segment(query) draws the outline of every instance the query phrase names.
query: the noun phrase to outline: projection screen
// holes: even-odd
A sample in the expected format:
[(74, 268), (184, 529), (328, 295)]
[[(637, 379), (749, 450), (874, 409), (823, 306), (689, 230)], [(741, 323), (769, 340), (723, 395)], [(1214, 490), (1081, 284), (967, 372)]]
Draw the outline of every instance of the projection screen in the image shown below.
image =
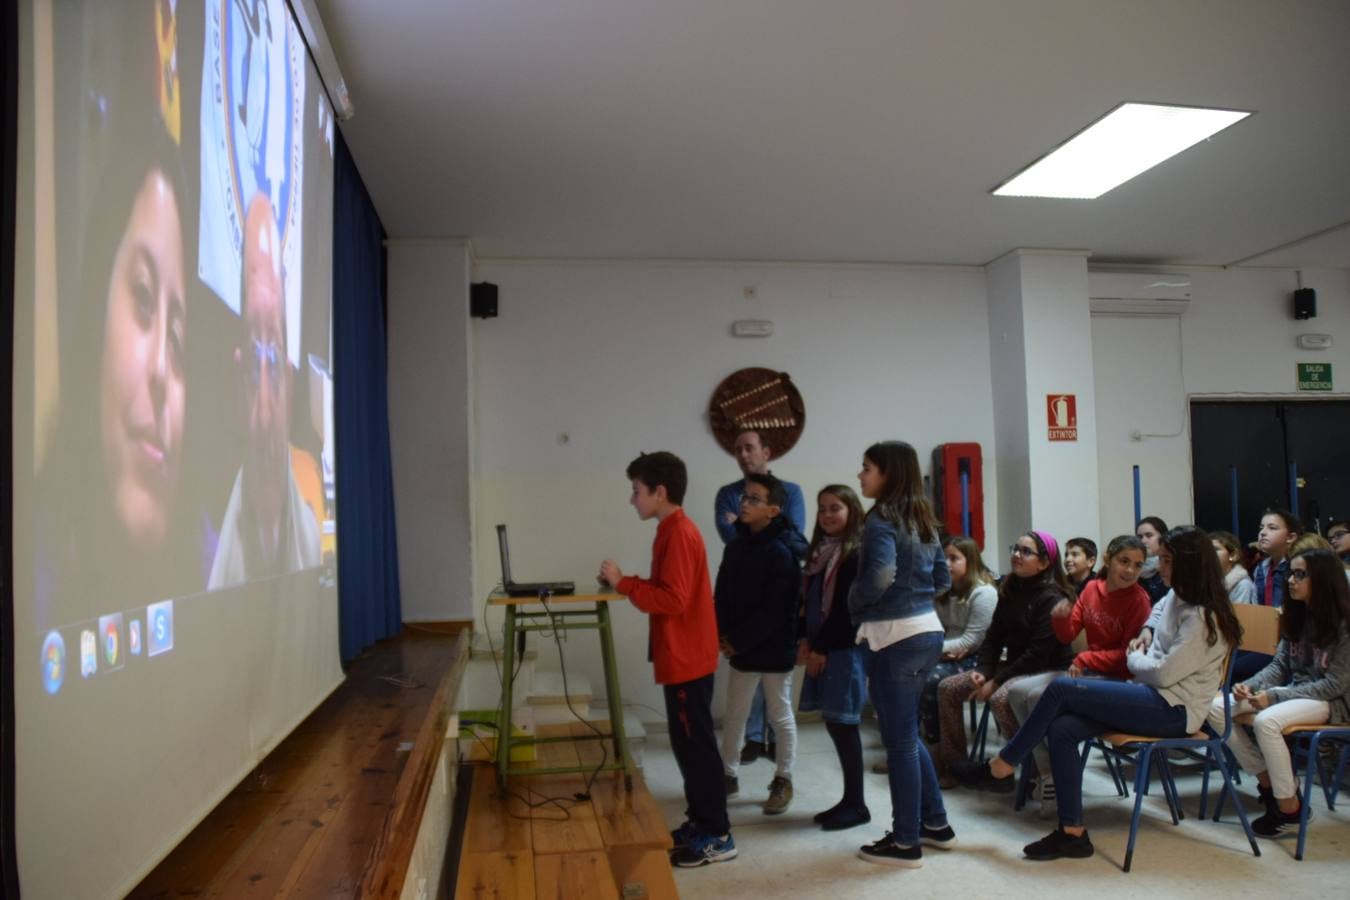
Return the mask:
[(17, 850), (22, 891), (32, 897), (118, 897), (128, 891), (339, 683), (331, 334), (332, 210), (334, 125), (331, 108), (285, 0), (141, 0), (137, 2), (23, 0), (20, 11), (20, 85), (14, 360), (14, 603)]

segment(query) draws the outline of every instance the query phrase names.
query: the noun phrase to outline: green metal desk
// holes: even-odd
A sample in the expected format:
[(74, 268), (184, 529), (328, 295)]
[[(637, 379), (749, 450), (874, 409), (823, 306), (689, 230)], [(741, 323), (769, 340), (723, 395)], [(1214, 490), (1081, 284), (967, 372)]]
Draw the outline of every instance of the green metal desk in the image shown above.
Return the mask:
[[(504, 790), (508, 777), (586, 773), (595, 772), (596, 766), (511, 768), (510, 748), (527, 745), (590, 740), (613, 740), (613, 758), (600, 771), (623, 771), (626, 791), (632, 789), (632, 766), (624, 731), (623, 710), (608, 604), (627, 598), (615, 593), (512, 597), (497, 590), (489, 596), (489, 605), (504, 607), (502, 693), (497, 732), (496, 765), (498, 786)], [(549, 737), (511, 737), (511, 714), (513, 706), (513, 687), (511, 674), (514, 668), (517, 636), (532, 631), (576, 630), (593, 629), (599, 632), (610, 721), (610, 733)]]

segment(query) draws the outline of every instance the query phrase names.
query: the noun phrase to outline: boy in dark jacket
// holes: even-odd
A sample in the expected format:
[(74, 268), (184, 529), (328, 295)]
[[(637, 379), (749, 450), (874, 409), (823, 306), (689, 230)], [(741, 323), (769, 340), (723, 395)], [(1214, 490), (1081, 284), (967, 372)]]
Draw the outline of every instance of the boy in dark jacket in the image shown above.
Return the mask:
[(725, 549), (714, 591), (720, 648), (731, 664), (724, 724), (722, 757), (727, 795), (738, 792), (739, 749), (744, 736), (745, 721), (757, 686), (762, 679), (769, 720), (778, 736), (775, 773), (764, 808), (766, 814), (780, 814), (788, 808), (793, 795), (791, 773), (795, 758), (796, 730), (792, 707), (792, 676), (796, 658), (797, 622), (801, 583), (801, 561), (807, 549), (806, 539), (783, 514), (787, 491), (773, 475), (752, 473), (746, 479), (736, 537)]

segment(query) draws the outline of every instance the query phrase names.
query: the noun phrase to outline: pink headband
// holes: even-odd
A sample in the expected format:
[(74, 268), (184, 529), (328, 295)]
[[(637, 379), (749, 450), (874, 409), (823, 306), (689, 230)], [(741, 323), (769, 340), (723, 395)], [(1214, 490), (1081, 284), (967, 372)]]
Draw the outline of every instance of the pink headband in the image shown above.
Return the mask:
[(1052, 535), (1045, 531), (1037, 530), (1031, 532), (1042, 542), (1045, 547), (1048, 560), (1052, 564), (1057, 562), (1059, 555), (1059, 548), (1056, 540)]

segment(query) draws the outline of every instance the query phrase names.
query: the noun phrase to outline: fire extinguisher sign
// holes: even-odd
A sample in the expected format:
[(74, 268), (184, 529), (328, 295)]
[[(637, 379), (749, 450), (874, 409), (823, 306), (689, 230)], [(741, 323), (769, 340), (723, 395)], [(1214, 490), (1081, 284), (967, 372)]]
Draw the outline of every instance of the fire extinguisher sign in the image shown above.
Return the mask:
[(1047, 420), (1049, 441), (1077, 441), (1078, 437), (1076, 406), (1076, 394), (1047, 394)]

